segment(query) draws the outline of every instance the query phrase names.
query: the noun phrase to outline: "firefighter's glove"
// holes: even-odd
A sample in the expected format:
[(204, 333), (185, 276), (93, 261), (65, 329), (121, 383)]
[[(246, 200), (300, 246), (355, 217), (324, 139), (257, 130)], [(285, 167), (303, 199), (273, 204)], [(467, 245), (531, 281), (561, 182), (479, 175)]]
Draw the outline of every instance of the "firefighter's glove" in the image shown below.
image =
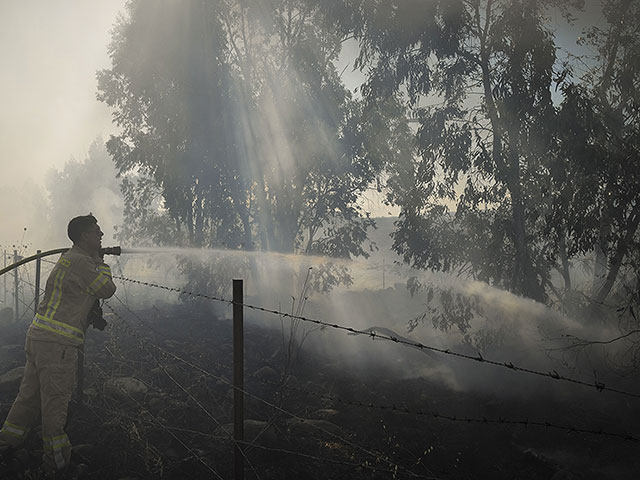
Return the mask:
[(98, 300), (95, 300), (93, 305), (88, 315), (89, 319), (89, 324), (93, 326), (93, 328), (103, 331), (107, 324), (106, 320), (103, 317), (103, 311)]

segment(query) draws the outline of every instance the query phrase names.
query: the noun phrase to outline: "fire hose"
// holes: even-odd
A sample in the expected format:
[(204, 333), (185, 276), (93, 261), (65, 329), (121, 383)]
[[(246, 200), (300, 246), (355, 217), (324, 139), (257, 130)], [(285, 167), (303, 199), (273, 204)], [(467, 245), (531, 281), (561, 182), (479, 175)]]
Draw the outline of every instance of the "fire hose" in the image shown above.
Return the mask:
[[(37, 253), (37, 254), (24, 258), (12, 264), (0, 269), (0, 276), (22, 265), (37, 259), (52, 255), (59, 254), (66, 252), (70, 247), (66, 247), (64, 248), (59, 248)], [(121, 246), (116, 246), (114, 247), (106, 247), (99, 250), (100, 255), (112, 255), (119, 256), (122, 252)]]

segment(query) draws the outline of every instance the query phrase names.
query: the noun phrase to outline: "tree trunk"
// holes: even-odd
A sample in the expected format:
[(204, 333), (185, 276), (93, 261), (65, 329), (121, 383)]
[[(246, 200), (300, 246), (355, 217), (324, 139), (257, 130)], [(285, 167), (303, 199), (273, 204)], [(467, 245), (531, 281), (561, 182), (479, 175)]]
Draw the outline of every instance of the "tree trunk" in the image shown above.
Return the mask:
[(526, 221), (526, 208), (525, 201), (522, 191), (522, 182), (520, 164), (520, 158), (517, 147), (520, 143), (518, 126), (511, 124), (508, 131), (509, 151), (508, 177), (507, 181), (512, 203), (512, 217), (515, 253), (512, 280), (512, 284), (517, 293), (541, 302), (545, 300), (544, 289), (538, 279), (532, 264), (527, 244)]
[(607, 272), (607, 257), (601, 235), (601, 239), (595, 244), (595, 251), (594, 270), (592, 284), (592, 296), (595, 297), (603, 286)]
[(571, 283), (571, 279), (569, 267), (568, 255), (566, 245), (565, 237), (564, 232), (560, 235), (559, 242), (559, 254), (561, 261), (561, 272), (564, 282), (564, 287), (566, 291), (571, 290), (572, 286)]
[(603, 284), (598, 291), (594, 299), (594, 303), (598, 305), (602, 304), (606, 299), (610, 293), (617, 278), (624, 259), (629, 251), (629, 248), (638, 229), (640, 222), (640, 207), (636, 205), (629, 217), (629, 221), (627, 230), (625, 236), (619, 240), (616, 246), (615, 252), (609, 263), (609, 269)]

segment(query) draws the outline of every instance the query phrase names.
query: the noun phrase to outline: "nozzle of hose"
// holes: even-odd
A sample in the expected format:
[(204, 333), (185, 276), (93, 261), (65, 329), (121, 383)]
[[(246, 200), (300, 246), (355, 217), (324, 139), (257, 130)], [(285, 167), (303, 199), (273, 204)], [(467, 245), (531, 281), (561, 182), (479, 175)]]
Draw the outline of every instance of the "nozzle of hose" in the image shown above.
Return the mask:
[(100, 255), (114, 255), (118, 256), (121, 255), (122, 251), (120, 246), (116, 246), (112, 247), (108, 247), (102, 248), (100, 250)]

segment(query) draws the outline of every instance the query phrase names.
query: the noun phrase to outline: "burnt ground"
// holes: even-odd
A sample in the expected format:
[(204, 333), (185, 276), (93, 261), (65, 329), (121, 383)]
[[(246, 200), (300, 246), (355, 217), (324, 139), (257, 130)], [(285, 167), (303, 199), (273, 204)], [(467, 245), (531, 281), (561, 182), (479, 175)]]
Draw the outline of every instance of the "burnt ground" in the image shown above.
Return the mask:
[[(503, 400), (489, 393), (456, 392), (437, 382), (422, 378), (399, 379), (383, 369), (345, 365), (343, 359), (330, 359), (302, 350), (283, 381), (286, 362), (281, 331), (245, 325), (245, 479), (375, 479), (402, 478), (473, 479), (636, 479), (640, 470), (640, 443), (602, 433), (640, 433), (637, 398), (621, 399), (609, 392), (594, 393), (598, 400), (589, 404), (536, 398)], [(87, 340), (83, 403), (71, 405), (67, 431), (74, 445), (74, 462), (86, 464), (81, 479), (176, 479), (233, 478), (233, 391), (231, 387), (232, 338), (231, 322), (194, 305), (165, 306), (135, 313), (114, 307), (105, 332), (90, 330)], [(0, 478), (36, 479), (42, 451), (37, 428), (13, 459), (0, 465)], [(24, 363), (24, 355), (17, 346), (23, 344), (26, 325), (0, 326), (1, 374)], [(0, 417), (5, 417), (18, 388), (14, 381), (0, 391)], [(550, 423), (547, 427), (508, 423), (512, 420)], [(555, 425), (594, 430), (594, 434), (558, 429)]]

